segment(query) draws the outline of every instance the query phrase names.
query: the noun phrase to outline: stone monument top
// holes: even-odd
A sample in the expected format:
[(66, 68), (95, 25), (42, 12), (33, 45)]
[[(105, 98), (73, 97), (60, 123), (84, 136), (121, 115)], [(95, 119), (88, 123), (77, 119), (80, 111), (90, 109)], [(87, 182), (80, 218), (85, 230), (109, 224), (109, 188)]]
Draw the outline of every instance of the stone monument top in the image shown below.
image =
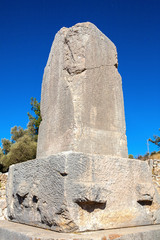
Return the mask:
[(116, 47), (96, 26), (91, 23), (87, 22), (85, 23), (79, 23), (70, 28), (62, 28), (56, 35), (52, 46), (47, 64), (44, 73), (42, 88), (41, 103), (41, 108), (42, 120), (39, 131), (38, 141), (37, 158), (44, 157), (65, 151), (82, 152), (88, 154), (99, 154), (116, 156), (121, 157), (128, 157), (124, 111), (124, 108), (121, 77), (117, 69), (118, 64)]

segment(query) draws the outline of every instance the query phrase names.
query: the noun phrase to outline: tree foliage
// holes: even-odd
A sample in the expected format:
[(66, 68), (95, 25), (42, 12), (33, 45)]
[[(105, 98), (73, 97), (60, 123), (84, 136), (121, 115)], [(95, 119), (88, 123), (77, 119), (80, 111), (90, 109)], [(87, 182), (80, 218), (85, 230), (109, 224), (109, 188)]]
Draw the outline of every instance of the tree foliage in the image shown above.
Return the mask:
[(134, 159), (134, 157), (131, 153), (130, 155), (129, 153), (128, 158), (133, 159)]
[(0, 160), (3, 155), (3, 152), (1, 146), (0, 149)]
[[(157, 146), (158, 146), (159, 149), (160, 147), (160, 137), (155, 135), (153, 136), (154, 140), (150, 139), (148, 140), (153, 143)], [(159, 130), (160, 130), (160, 129), (159, 128)]]
[(24, 134), (28, 133), (27, 132), (27, 130), (24, 130), (22, 127), (18, 126), (20, 127), (14, 126), (15, 127), (11, 128), (11, 137), (12, 143), (14, 143), (20, 138), (24, 136)]
[(10, 152), (2, 157), (2, 161), (3, 167), (4, 165), (3, 171), (7, 171), (10, 165), (26, 161), (32, 159), (36, 158), (36, 151), (37, 143), (31, 139), (32, 138), (28, 135), (24, 135), (15, 142), (12, 146)]
[(11, 144), (12, 144), (10, 140), (3, 138), (5, 139), (0, 140), (2, 141), (2, 151), (4, 155), (7, 155), (9, 152), (11, 148)]
[(32, 137), (37, 136), (38, 136), (38, 131), (40, 123), (42, 119), (41, 120), (40, 107), (40, 103), (36, 100), (37, 99), (32, 97), (31, 100), (30, 105), (31, 103), (31, 109), (34, 113), (35, 116), (34, 116), (29, 113), (27, 113), (29, 118), (28, 129), (28, 130)]
[(10, 165), (22, 162), (36, 158), (37, 140), (39, 126), (41, 121), (40, 108), (40, 103), (35, 99), (37, 98), (31, 98), (31, 109), (34, 113), (34, 115), (29, 114), (28, 112), (29, 122), (27, 126), (27, 129), (23, 129), (22, 127), (14, 126), (11, 130), (11, 141), (5, 138), (1, 140), (2, 142), (2, 148), (0, 148), (0, 171), (5, 172), (7, 171)]

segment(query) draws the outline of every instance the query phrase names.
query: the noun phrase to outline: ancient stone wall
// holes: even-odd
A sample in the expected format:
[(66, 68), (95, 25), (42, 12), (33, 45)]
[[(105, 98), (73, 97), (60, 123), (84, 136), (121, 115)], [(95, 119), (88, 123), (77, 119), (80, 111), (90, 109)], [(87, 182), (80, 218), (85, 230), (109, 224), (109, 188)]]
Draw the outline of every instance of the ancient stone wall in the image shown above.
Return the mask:
[(5, 174), (0, 173), (0, 220), (4, 220), (7, 219), (7, 211), (6, 196), (6, 189), (7, 175), (9, 174), (5, 173)]
[(160, 195), (160, 160), (158, 159), (152, 159), (148, 160), (148, 161), (152, 171), (152, 176), (154, 185), (155, 185), (157, 190), (159, 193)]

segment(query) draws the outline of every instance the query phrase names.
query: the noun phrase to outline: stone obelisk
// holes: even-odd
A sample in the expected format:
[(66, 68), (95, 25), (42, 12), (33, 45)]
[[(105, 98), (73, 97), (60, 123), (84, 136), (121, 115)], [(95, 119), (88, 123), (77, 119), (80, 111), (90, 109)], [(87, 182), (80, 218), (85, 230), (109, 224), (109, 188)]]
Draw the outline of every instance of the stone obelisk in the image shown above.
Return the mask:
[(124, 108), (121, 77), (117, 69), (118, 64), (116, 47), (96, 26), (88, 22), (76, 25), (70, 28), (62, 28), (56, 35), (52, 46), (47, 64), (44, 73), (41, 98), (41, 108), (42, 120), (39, 131), (38, 142), (37, 157), (45, 157), (57, 153), (65, 151), (82, 152), (84, 153), (109, 155), (121, 157), (128, 157), (125, 120), (124, 113)]
[(7, 193), (8, 211), (9, 220), (49, 229), (60, 232), (70, 232), (89, 231), (160, 223), (160, 198), (153, 185), (151, 172), (148, 164), (144, 161), (127, 159), (127, 147), (122, 86), (121, 78), (117, 70), (117, 53), (115, 45), (91, 23), (81, 23), (69, 28), (63, 28), (56, 34), (45, 70), (43, 79), (41, 105), (42, 121), (40, 127), (38, 141), (37, 159), (14, 165), (9, 168)]

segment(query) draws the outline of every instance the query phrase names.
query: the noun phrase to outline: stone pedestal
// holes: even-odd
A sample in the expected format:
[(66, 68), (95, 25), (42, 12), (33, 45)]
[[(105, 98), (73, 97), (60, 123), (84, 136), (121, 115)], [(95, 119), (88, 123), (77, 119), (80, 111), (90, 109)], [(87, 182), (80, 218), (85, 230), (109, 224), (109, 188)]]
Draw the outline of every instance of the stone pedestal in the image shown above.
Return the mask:
[(155, 190), (152, 181), (151, 171), (147, 163), (139, 160), (133, 160), (101, 155), (93, 155), (80, 153), (64, 152), (64, 153), (53, 155), (47, 158), (34, 160), (11, 166), (8, 177), (7, 197), (8, 205), (8, 212), (9, 218), (13, 221), (28, 224), (61, 232), (74, 232), (134, 226), (156, 224), (160, 222), (159, 212), (160, 202), (159, 196)]

